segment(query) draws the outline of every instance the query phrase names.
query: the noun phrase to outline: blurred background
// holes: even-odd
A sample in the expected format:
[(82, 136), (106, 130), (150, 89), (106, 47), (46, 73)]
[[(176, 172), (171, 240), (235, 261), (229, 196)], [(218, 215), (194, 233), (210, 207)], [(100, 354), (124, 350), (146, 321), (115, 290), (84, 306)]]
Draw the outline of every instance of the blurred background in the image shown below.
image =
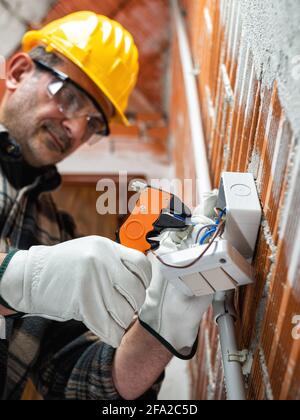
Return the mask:
[[(202, 171), (200, 160), (207, 157), (197, 155), (197, 141), (192, 134), (193, 112), (188, 102), (191, 93), (186, 83), (186, 72), (195, 79), (212, 187), (219, 187), (221, 171), (251, 172), (255, 177), (264, 213), (254, 264), (257, 285), (247, 287), (239, 293), (238, 302), (240, 317), (238, 324), (238, 338), (240, 347), (250, 350), (245, 379), (248, 399), (300, 399), (300, 337), (295, 320), (300, 314), (300, 189), (298, 180), (300, 176), (300, 25), (300, 6), (298, 0), (82, 0), (0, 0), (0, 53), (6, 57), (18, 50), (23, 33), (29, 28), (37, 28), (50, 21), (71, 12), (88, 9), (108, 16), (122, 23), (133, 35), (140, 51), (140, 77), (130, 102), (128, 113), (132, 125), (129, 129), (115, 125), (110, 138), (93, 147), (86, 146), (58, 166), (63, 177), (63, 185), (55, 194), (57, 205), (73, 214), (82, 234), (100, 234), (115, 239), (115, 231), (124, 218), (117, 215), (99, 216), (96, 211), (96, 202), (99, 196), (95, 186), (100, 179), (112, 179), (118, 184), (119, 171), (128, 171), (128, 182), (135, 177), (142, 179), (163, 178), (195, 179)], [(209, 312), (203, 321), (200, 331), (200, 343), (197, 355), (189, 364), (176, 361), (169, 367), (170, 380), (165, 382), (161, 398), (172, 399), (225, 399), (225, 390), (217, 329)], [(182, 50), (178, 19), (182, 19), (188, 39), (189, 50)], [(189, 54), (194, 66), (186, 69), (184, 53)], [(25, 398), (36, 398), (30, 388)], [(0, 95), (3, 90), (3, 81), (0, 81)]]
[(46, 23), (70, 13), (81, 10), (91, 10), (117, 20), (125, 26), (133, 35), (138, 46), (140, 54), (140, 74), (137, 86), (132, 95), (127, 113), (132, 124), (130, 128), (116, 125), (112, 127), (111, 137), (92, 147), (86, 146), (58, 166), (63, 178), (63, 185), (56, 195), (56, 201), (60, 207), (72, 213), (75, 217), (80, 231), (84, 234), (99, 234), (115, 239), (116, 228), (122, 220), (116, 215), (107, 215), (100, 217), (96, 212), (96, 202), (100, 194), (94, 186), (103, 178), (115, 181), (118, 189), (119, 171), (128, 171), (128, 183), (133, 178), (149, 179), (154, 178), (172, 178), (171, 158), (168, 143), (168, 132), (166, 79), (168, 75), (170, 47), (170, 13), (168, 1), (126, 1), (122, 0), (100, 1), (85, 0), (77, 1), (64, 0), (56, 1), (46, 0), (38, 1), (0, 1), (0, 27), (1, 39), (5, 40), (0, 48), (0, 54), (8, 57), (19, 48), (21, 36), (29, 28), (38, 28)]

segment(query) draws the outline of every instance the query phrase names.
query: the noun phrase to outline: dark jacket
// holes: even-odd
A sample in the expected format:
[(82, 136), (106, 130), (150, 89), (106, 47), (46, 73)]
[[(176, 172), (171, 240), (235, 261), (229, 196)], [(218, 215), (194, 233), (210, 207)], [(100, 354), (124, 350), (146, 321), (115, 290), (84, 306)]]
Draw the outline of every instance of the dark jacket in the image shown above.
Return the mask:
[[(7, 320), (7, 340), (0, 340), (0, 394), (2, 399), (20, 399), (28, 378), (32, 379), (38, 390), (45, 399), (83, 399), (112, 400), (121, 399), (114, 387), (111, 374), (114, 349), (89, 332), (83, 324), (75, 321), (60, 323), (35, 317)], [(55, 167), (49, 167), (38, 170), (27, 165), (23, 160), (18, 146), (9, 137), (4, 127), (0, 125), (0, 252), (6, 252), (11, 247), (25, 250), (34, 245), (53, 245), (76, 237), (75, 226), (71, 217), (65, 213), (58, 211), (49, 192), (60, 186), (60, 177)], [(156, 385), (145, 394), (144, 398), (155, 399), (160, 386)]]

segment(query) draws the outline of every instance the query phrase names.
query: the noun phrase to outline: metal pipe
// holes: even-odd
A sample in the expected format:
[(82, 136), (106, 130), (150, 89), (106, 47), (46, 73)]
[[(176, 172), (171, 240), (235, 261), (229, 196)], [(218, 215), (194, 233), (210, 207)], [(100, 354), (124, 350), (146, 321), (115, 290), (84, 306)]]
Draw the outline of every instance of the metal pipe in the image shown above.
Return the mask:
[(186, 95), (188, 106), (189, 123), (191, 131), (191, 136), (194, 150), (195, 166), (197, 179), (198, 193), (201, 194), (212, 190), (212, 186), (209, 172), (209, 168), (203, 130), (199, 100), (196, 80), (188, 38), (183, 18), (179, 8), (178, 0), (172, 0), (171, 3), (173, 7), (173, 15), (178, 39), (181, 62), (183, 72)]
[[(198, 189), (199, 194), (210, 191), (212, 188), (203, 130), (201, 112), (195, 75), (188, 38), (183, 17), (177, 0), (171, 0), (178, 42), (185, 87), (192, 141), (193, 145)], [(226, 386), (227, 396), (229, 400), (245, 400), (245, 391), (241, 365), (239, 361), (229, 361), (231, 355), (238, 354), (237, 343), (235, 335), (235, 328), (234, 324), (235, 318), (233, 313), (228, 312), (228, 306), (233, 306), (233, 299), (232, 294), (223, 293), (216, 296), (213, 303), (217, 320), (221, 345)]]

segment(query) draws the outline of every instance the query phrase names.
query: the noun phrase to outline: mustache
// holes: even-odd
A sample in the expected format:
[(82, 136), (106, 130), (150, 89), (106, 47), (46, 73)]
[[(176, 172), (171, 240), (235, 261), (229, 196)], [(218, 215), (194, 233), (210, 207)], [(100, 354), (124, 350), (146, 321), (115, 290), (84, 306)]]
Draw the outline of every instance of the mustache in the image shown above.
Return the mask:
[(65, 153), (69, 151), (72, 147), (72, 141), (61, 127), (57, 126), (57, 124), (52, 121), (45, 121), (41, 128), (43, 128), (49, 131), (62, 142), (63, 146), (63, 153)]

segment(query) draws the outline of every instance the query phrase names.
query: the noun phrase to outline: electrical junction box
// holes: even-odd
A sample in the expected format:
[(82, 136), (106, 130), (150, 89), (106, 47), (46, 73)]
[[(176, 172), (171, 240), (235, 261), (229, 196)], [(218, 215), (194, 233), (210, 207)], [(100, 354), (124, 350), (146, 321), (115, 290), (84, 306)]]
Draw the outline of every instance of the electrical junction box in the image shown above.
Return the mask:
[[(226, 221), (224, 233), (211, 246), (199, 261), (195, 260), (206, 250), (207, 245), (193, 245), (189, 248), (161, 255), (162, 263), (154, 256), (150, 257), (152, 264), (156, 264), (166, 280), (170, 281), (185, 294), (189, 296), (198, 296), (211, 295), (217, 292), (233, 290), (241, 286), (253, 283), (254, 279), (254, 273), (251, 264), (261, 220), (262, 212), (253, 176), (247, 173), (233, 173), (225, 172), (222, 176), (217, 205), (221, 210), (226, 209)], [(189, 268), (181, 268), (192, 263), (196, 261)]]
[(226, 172), (222, 175), (217, 206), (222, 209), (226, 208), (226, 220), (225, 231), (222, 237), (230, 242), (231, 245), (241, 254), (250, 261), (252, 260), (256, 244), (258, 233), (260, 227), (262, 212), (253, 175), (249, 173), (236, 173)]
[(172, 282), (175, 287), (179, 289), (188, 296), (197, 296), (212, 295), (219, 291), (224, 291), (236, 289), (237, 287), (249, 284), (253, 282), (254, 278), (253, 268), (237, 250), (226, 240), (219, 240), (214, 243), (199, 261), (188, 268), (180, 268), (189, 264), (198, 258), (208, 245), (200, 245), (190, 248), (165, 254), (161, 257), (165, 263), (174, 266), (178, 266), (178, 268), (173, 267), (169, 267), (163, 264), (152, 255), (152, 264), (158, 264), (161, 272), (165, 279)]

